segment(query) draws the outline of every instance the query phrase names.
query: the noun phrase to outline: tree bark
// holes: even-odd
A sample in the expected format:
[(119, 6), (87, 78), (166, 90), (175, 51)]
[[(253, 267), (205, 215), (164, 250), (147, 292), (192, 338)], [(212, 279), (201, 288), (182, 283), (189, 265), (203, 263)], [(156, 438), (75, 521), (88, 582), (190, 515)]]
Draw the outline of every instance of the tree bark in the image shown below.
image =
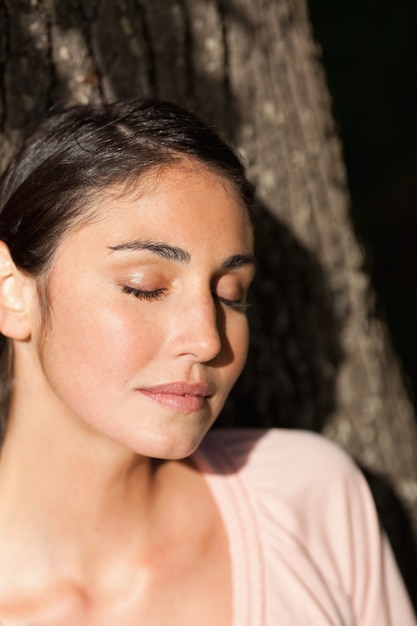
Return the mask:
[(229, 423), (307, 428), (323, 432), (347, 449), (365, 469), (404, 573), (411, 564), (411, 543), (405, 543), (404, 527), (391, 512), (397, 495), (417, 534), (417, 430), (414, 410), (404, 386), (400, 363), (393, 352), (385, 325), (376, 318), (368, 279), (363, 270), (363, 254), (353, 233), (349, 215), (349, 199), (340, 144), (331, 115), (331, 104), (319, 59), (320, 51), (312, 36), (305, 0), (0, 0), (0, 79), (1, 167), (6, 163), (24, 128), (41, 117), (47, 109), (56, 105), (104, 101), (135, 96), (166, 98), (190, 106), (234, 144), (245, 160), (259, 199), (259, 239), (260, 277), (253, 290), (251, 359), (223, 419)]

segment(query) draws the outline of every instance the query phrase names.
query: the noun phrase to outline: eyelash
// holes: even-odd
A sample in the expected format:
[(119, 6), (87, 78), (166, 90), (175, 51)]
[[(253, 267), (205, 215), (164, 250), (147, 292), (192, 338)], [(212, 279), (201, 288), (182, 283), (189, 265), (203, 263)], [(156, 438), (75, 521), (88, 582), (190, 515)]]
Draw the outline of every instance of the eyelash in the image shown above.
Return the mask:
[[(126, 285), (122, 287), (123, 293), (129, 294), (140, 300), (145, 300), (150, 301), (159, 299), (164, 293), (165, 289), (161, 288), (149, 291), (139, 289)], [(234, 301), (226, 299), (227, 298), (217, 297), (218, 301), (235, 310), (241, 312), (245, 313), (250, 306), (250, 303), (245, 303), (238, 301)]]
[(224, 298), (218, 297), (218, 300), (234, 310), (244, 313), (250, 308), (250, 304), (245, 302), (236, 301), (228, 300)]
[(123, 288), (123, 293), (130, 294), (139, 299), (144, 300), (156, 300), (160, 298), (164, 293), (165, 289), (161, 288), (149, 291), (139, 289), (125, 285)]

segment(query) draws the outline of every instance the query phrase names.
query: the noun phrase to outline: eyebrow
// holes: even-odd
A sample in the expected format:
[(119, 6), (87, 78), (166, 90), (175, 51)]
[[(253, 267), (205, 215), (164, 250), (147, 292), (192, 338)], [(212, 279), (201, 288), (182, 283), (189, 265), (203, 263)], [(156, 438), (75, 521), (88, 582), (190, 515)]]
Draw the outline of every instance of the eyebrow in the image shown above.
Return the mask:
[(233, 269), (250, 265), (254, 266), (255, 270), (258, 266), (257, 260), (254, 255), (250, 254), (237, 254), (227, 258), (222, 264), (222, 269)]
[[(116, 252), (121, 251), (140, 251), (145, 250), (165, 259), (176, 261), (180, 263), (189, 263), (191, 259), (190, 253), (184, 249), (165, 243), (138, 239), (133, 241), (124, 243), (114, 246), (110, 246), (109, 249)], [(227, 258), (222, 264), (222, 269), (233, 269), (249, 265), (252, 265), (256, 268), (258, 264), (254, 255), (250, 254), (236, 254)]]
[(137, 251), (146, 250), (156, 255), (169, 260), (173, 260), (182, 263), (188, 263), (191, 259), (191, 255), (185, 250), (181, 248), (169, 245), (169, 244), (138, 239), (133, 241), (120, 244), (115, 246), (111, 246), (109, 250), (116, 251)]

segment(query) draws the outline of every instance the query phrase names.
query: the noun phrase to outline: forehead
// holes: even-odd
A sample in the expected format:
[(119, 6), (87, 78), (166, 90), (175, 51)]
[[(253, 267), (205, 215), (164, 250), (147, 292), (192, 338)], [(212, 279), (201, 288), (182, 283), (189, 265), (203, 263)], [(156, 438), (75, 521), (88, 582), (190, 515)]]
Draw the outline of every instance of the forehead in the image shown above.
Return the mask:
[(113, 247), (135, 238), (153, 238), (186, 247), (211, 247), (215, 250), (227, 247), (250, 251), (253, 246), (253, 236), (251, 222), (248, 211), (234, 186), (229, 180), (194, 162), (182, 162), (178, 164), (152, 170), (138, 181), (130, 181), (126, 184), (108, 188), (91, 200), (89, 220), (67, 236), (63, 244), (76, 242), (93, 247)]

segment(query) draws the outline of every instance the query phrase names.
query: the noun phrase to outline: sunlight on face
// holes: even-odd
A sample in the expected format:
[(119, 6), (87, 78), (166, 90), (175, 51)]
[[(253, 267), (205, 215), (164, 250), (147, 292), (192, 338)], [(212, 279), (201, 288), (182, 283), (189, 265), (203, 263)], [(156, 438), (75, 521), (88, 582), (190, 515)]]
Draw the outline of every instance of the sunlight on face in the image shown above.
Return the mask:
[(147, 184), (134, 193), (106, 193), (96, 204), (101, 217), (67, 236), (58, 249), (49, 278), (49, 293), (51, 312), (50, 328), (41, 344), (39, 359), (43, 380), (43, 409), (63, 416), (79, 426), (106, 437), (140, 454), (162, 458), (182, 458), (193, 451), (218, 415), (243, 366), (247, 354), (248, 330), (245, 308), (247, 291), (254, 274), (252, 227), (246, 210), (238, 200), (230, 184), (199, 165), (182, 164), (147, 176)]

